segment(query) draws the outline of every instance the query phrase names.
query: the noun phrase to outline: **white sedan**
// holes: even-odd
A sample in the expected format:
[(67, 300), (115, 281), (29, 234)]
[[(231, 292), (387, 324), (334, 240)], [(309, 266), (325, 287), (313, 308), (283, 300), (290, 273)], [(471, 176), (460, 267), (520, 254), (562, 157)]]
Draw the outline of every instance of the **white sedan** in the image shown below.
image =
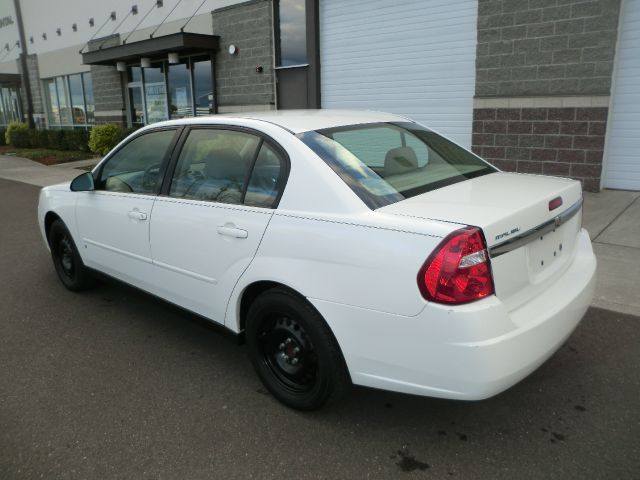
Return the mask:
[(89, 287), (93, 270), (109, 275), (214, 321), (246, 339), (249, 356), (259, 376), (274, 397), (296, 409), (314, 409), (341, 395), (353, 384), (434, 397), (473, 400), (494, 396), (524, 378), (558, 349), (578, 324), (592, 300), (596, 262), (587, 232), (581, 228), (581, 183), (569, 179), (505, 173), (437, 133), (406, 118), (382, 113), (319, 110), (273, 112), (185, 119), (149, 125), (124, 140), (92, 170), (71, 182), (42, 189), (38, 209), (39, 224), (61, 282), (72, 291)]

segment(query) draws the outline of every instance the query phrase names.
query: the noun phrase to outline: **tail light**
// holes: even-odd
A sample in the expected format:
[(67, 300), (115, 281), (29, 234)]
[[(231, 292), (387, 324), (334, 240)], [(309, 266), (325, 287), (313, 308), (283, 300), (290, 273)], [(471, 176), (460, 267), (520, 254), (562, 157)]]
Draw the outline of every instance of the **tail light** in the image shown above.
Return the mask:
[(418, 274), (418, 286), (424, 298), (429, 301), (447, 304), (463, 304), (484, 298), (494, 293), (493, 279), (485, 241), (480, 229), (473, 227), (465, 227), (452, 233), (443, 240), (429, 257)]

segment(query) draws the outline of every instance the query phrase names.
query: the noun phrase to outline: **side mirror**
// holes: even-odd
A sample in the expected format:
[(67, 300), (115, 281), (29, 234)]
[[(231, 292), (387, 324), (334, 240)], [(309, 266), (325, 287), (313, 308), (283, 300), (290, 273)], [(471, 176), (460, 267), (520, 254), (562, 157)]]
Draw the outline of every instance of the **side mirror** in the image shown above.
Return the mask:
[(71, 191), (92, 191), (95, 189), (93, 176), (91, 172), (85, 172), (78, 176), (71, 182), (70, 187)]

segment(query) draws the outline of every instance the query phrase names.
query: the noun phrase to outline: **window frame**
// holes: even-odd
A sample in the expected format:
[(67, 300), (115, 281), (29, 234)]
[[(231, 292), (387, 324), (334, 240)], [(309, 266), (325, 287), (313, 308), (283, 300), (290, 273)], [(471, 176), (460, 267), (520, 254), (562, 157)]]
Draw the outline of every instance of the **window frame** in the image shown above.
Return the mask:
[(174, 131), (174, 135), (161, 162), (159, 174), (159, 180), (155, 193), (131, 192), (118, 192), (106, 190), (102, 188), (94, 188), (98, 192), (107, 192), (111, 194), (139, 195), (150, 196), (158, 196), (165, 181), (167, 173), (167, 169), (173, 157), (178, 141), (181, 137), (184, 127), (180, 126), (164, 126), (136, 132), (122, 142), (108, 154), (92, 173), (95, 185), (98, 185), (101, 176), (105, 166), (114, 156), (130, 143), (138, 138), (148, 134), (170, 130)]
[[(204, 125), (190, 125), (184, 126), (174, 147), (171, 158), (167, 165), (160, 190), (159, 196), (177, 200), (178, 198), (170, 195), (171, 183), (182, 151), (191, 131), (196, 130), (224, 130), (244, 133), (254, 135), (260, 139), (246, 175), (242, 193), (242, 203), (226, 203), (207, 200), (187, 199), (191, 202), (204, 202), (236, 207), (266, 209), (274, 210), (278, 208), (282, 196), (288, 182), (290, 171), (290, 157), (284, 148), (270, 136), (259, 130), (244, 126), (221, 124), (208, 124)], [(248, 205), (244, 203), (249, 183), (262, 146), (265, 142), (282, 157), (283, 163), (280, 175), (277, 195), (270, 206), (262, 206)]]

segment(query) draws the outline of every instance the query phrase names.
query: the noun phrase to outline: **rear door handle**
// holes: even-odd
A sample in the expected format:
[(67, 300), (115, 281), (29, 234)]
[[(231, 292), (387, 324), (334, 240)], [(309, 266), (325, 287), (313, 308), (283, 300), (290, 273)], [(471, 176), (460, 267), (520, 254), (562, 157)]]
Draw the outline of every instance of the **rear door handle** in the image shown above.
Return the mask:
[(218, 234), (231, 237), (238, 238), (248, 238), (248, 231), (232, 226), (224, 225), (222, 226), (218, 226), (217, 229)]
[(143, 212), (141, 212), (137, 210), (132, 210), (134, 211), (129, 211), (128, 214), (129, 218), (138, 220), (142, 221), (147, 219), (147, 214)]

